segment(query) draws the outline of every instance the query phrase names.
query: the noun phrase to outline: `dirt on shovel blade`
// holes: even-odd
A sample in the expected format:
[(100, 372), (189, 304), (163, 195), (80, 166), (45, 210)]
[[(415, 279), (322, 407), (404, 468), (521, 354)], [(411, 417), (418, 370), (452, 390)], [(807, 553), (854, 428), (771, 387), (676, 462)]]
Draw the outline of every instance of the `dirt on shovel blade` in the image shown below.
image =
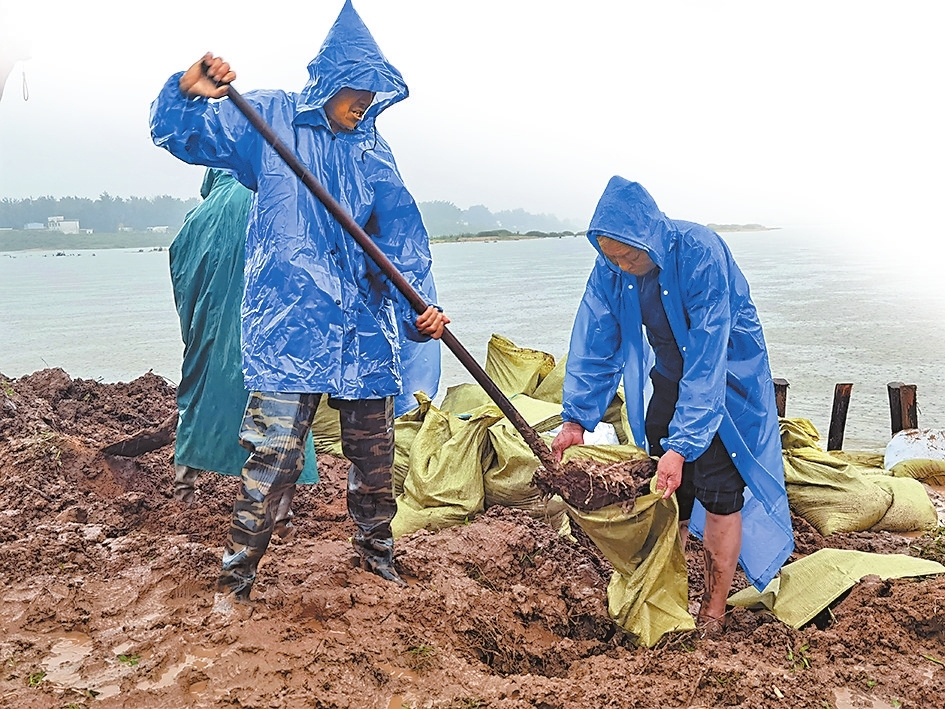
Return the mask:
[(649, 458), (636, 460), (605, 463), (587, 460), (572, 460), (562, 464), (554, 471), (539, 467), (534, 476), (534, 483), (546, 494), (559, 494), (570, 505), (582, 511), (595, 511), (614, 504), (632, 505), (636, 497), (649, 491), (650, 481), (656, 470), (656, 461)]

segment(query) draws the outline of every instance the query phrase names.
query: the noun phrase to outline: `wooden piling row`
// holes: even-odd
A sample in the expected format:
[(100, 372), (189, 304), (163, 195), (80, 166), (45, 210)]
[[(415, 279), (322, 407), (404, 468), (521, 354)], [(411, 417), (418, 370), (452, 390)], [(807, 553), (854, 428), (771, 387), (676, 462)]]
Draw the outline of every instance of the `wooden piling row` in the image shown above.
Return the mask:
[[(918, 428), (916, 397), (916, 385), (908, 385), (901, 382), (890, 382), (887, 386), (890, 410), (892, 436), (902, 430)], [(827, 444), (827, 451), (841, 450), (853, 384), (849, 383), (839, 383), (835, 386)], [(790, 384), (786, 379), (773, 378), (777, 412), (779, 417), (786, 417), (787, 390)]]

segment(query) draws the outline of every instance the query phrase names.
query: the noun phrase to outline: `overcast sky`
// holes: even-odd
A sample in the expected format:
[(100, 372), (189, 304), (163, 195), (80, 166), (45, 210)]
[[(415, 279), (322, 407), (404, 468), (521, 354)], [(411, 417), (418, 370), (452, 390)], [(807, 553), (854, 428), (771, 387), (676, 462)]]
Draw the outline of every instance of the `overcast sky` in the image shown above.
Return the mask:
[[(518, 207), (586, 222), (608, 178), (615, 173), (643, 183), (670, 217), (706, 222), (794, 225), (834, 222), (908, 238), (939, 238), (945, 181), (942, 13), (938, 2), (796, 1), (790, 3), (740, 2), (485, 0), (355, 0), (354, 4), (390, 61), (403, 73), (412, 95), (381, 116), (377, 126), (391, 144), (408, 186), (419, 201), (450, 200), (462, 208), (482, 203), (494, 211)], [(208, 50), (231, 61), (242, 93), (255, 88), (302, 89), (307, 67), (343, 3), (339, 0), (208, 3), (183, 0), (137, 3), (120, 0), (0, 0), (0, 53), (27, 39), (32, 58), (15, 66), (0, 102), (0, 197), (73, 196), (197, 196), (202, 173), (152, 145), (148, 130), (149, 105), (169, 75), (188, 66)], [(23, 100), (23, 73), (30, 98)]]

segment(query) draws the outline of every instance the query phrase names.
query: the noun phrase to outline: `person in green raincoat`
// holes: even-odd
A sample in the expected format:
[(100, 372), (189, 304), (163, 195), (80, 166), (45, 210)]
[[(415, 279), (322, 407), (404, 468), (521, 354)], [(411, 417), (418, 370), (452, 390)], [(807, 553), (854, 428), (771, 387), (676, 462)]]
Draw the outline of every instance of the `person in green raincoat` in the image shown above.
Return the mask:
[[(180, 382), (177, 388), (178, 420), (175, 444), (175, 477), (173, 497), (189, 504), (194, 498), (196, 481), (202, 471), (238, 477), (249, 453), (239, 442), (239, 430), (249, 393), (244, 386), (240, 346), (240, 303), (242, 298), (245, 239), (253, 193), (223, 169), (207, 169), (200, 191), (203, 202), (188, 213), (183, 226), (171, 243), (169, 264), (173, 290), (184, 346)], [(291, 530), (291, 497), (287, 496), (279, 503), (274, 532), (283, 536)], [(314, 445), (308, 437), (304, 468), (298, 483), (318, 482)]]

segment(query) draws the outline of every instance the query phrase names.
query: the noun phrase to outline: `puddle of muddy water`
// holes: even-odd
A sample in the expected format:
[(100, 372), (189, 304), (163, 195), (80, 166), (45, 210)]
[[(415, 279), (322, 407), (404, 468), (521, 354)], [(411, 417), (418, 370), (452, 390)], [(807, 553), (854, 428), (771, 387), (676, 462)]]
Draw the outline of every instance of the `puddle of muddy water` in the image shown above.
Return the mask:
[(79, 632), (65, 632), (57, 635), (55, 641), (50, 650), (51, 655), (42, 662), (46, 680), (57, 685), (68, 688), (81, 688), (84, 682), (79, 673), (82, 663), (92, 653), (92, 640), (90, 636)]
[(105, 699), (117, 695), (120, 691), (119, 684), (100, 684), (103, 678), (99, 677), (97, 682), (95, 677), (83, 678), (80, 673), (83, 663), (91, 655), (93, 648), (92, 637), (80, 632), (66, 632), (57, 635), (50, 651), (51, 655), (41, 662), (45, 672), (45, 680), (61, 688), (82, 690), (87, 689), (94, 691), (97, 699)]
[[(193, 668), (199, 670), (204, 670), (212, 666), (218, 653), (206, 648), (192, 647), (185, 652), (183, 661), (171, 665), (165, 670), (157, 681), (143, 681), (137, 685), (137, 689), (146, 690), (164, 689), (173, 685), (180, 674), (187, 668)], [(199, 693), (200, 690), (194, 690), (195, 685), (189, 690), (194, 693)]]
[(384, 663), (378, 663), (378, 668), (382, 670), (395, 679), (403, 679), (413, 683), (420, 679), (418, 674), (408, 669), (400, 668)]
[(847, 688), (840, 688), (835, 691), (835, 709), (887, 709), (892, 705), (888, 702), (885, 702), (875, 698), (866, 696), (860, 692), (855, 692)]

